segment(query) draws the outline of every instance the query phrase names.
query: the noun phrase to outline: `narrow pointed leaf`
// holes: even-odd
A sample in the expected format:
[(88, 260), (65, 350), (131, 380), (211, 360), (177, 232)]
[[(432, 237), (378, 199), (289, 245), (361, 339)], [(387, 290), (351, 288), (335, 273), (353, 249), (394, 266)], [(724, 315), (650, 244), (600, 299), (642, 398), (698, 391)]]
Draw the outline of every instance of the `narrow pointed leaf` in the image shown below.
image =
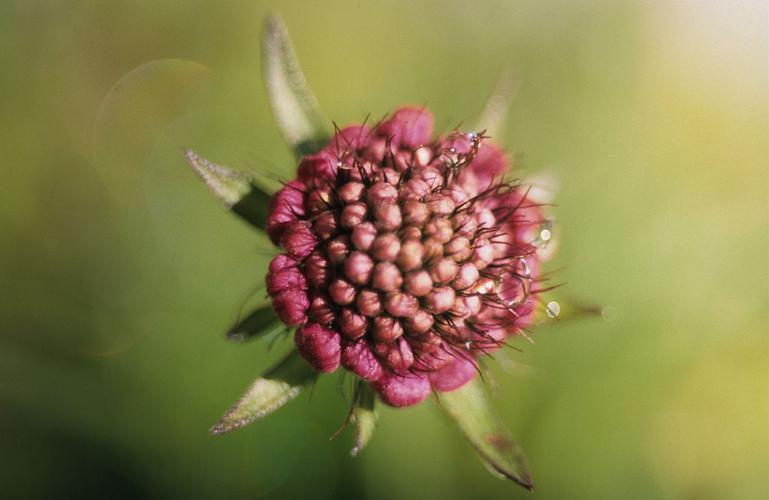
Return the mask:
[(374, 393), (368, 384), (361, 381), (359, 387), (358, 397), (351, 414), (350, 419), (355, 428), (355, 444), (351, 451), (351, 456), (357, 456), (368, 443), (371, 438), (376, 427), (377, 419), (377, 413), (375, 408), (376, 400)]
[(288, 32), (279, 15), (272, 15), (267, 19), (262, 44), (262, 54), (263, 74), (268, 95), (272, 110), (283, 136), (298, 156), (315, 152), (327, 142), (328, 134), (325, 120), (320, 113), (317, 101), (308, 86), (300, 67), (290, 40)]
[(252, 312), (247, 316), (239, 321), (229, 329), (226, 335), (229, 340), (240, 342), (260, 337), (267, 336), (274, 333), (283, 331), (287, 328), (277, 317), (271, 305), (266, 303)]
[(486, 135), (495, 138), (499, 138), (504, 131), (506, 121), (511, 103), (516, 90), (515, 84), (512, 76), (509, 70), (503, 69), (496, 82), (494, 89), (485, 106), (478, 120), (476, 127), (479, 130), (485, 130)]
[(254, 382), (241, 398), (222, 418), (219, 422), (210, 429), (210, 433), (217, 435), (223, 434), (239, 428), (262, 418), (278, 409), (298, 395), (301, 390), (317, 378), (318, 374), (299, 354), (296, 350), (292, 350), (280, 363)]
[(265, 230), (271, 195), (264, 189), (253, 182), (250, 176), (244, 173), (212, 163), (190, 150), (185, 150), (185, 156), (189, 164), (198, 175), (206, 184), (211, 192), (228, 208), (254, 226), (262, 230)]
[(511, 434), (504, 424), (492, 402), (486, 386), (479, 376), (472, 381), (453, 391), (440, 393), (440, 405), (458, 426), (475, 450), (484, 464), (496, 475), (511, 480), (529, 490), (534, 489), (524, 453), (514, 440)]

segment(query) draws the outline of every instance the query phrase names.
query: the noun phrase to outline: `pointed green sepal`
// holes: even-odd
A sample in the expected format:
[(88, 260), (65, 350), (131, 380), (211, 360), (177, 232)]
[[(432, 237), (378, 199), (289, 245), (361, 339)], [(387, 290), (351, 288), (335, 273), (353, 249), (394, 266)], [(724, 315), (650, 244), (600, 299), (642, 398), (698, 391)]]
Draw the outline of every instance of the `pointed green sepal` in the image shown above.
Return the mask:
[(524, 453), (514, 440), (511, 434), (504, 424), (492, 402), (486, 386), (479, 376), (455, 391), (439, 393), (440, 405), (458, 426), (489, 470), (499, 477), (511, 480), (527, 489), (532, 490), (533, 486)]
[(274, 14), (267, 18), (262, 43), (262, 55), (263, 75), (269, 100), (274, 116), (285, 139), (298, 156), (314, 153), (320, 149), (328, 140), (326, 121), (320, 112), (317, 101), (308, 86), (297, 59), (287, 30), (281, 18)]
[(288, 328), (279, 320), (270, 304), (265, 304), (251, 312), (249, 315), (235, 323), (226, 333), (226, 337), (230, 340), (241, 342), (282, 332)]
[(378, 416), (375, 408), (376, 402), (376, 398), (374, 392), (366, 382), (359, 381), (356, 392), (356, 400), (350, 415), (350, 422), (354, 425), (355, 431), (355, 442), (353, 447), (350, 452), (352, 456), (357, 456), (368, 443), (372, 436), (376, 426)]
[(228, 208), (254, 226), (262, 230), (265, 230), (271, 195), (260, 186), (254, 183), (249, 175), (232, 169), (215, 164), (201, 157), (191, 150), (185, 150), (185, 158), (194, 171), (206, 184), (211, 192)]
[(486, 135), (493, 138), (499, 139), (500, 135), (504, 132), (506, 121), (516, 88), (511, 72), (507, 69), (503, 69), (498, 77), (493, 90), (477, 122), (476, 127), (479, 130), (484, 130)]
[(209, 432), (215, 435), (223, 434), (239, 428), (258, 420), (275, 411), (296, 397), (303, 389), (317, 378), (318, 374), (301, 356), (296, 350), (292, 350), (281, 362), (255, 381), (239, 400), (221, 419)]

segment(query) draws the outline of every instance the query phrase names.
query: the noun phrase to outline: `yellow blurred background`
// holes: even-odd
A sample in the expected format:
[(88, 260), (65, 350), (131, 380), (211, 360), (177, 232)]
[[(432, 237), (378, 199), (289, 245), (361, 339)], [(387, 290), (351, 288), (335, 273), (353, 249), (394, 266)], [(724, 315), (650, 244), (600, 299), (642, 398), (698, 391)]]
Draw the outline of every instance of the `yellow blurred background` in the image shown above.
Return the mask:
[[(0, 498), (369, 498), (373, 499), (598, 498), (752, 499), (769, 497), (769, 363), (767, 95), (767, 2), (558, 0), (398, 1), (17, 1), (0, 4), (2, 182), (0, 186)], [(221, 335), (238, 313), (238, 306), (263, 280), (270, 242), (218, 206), (184, 163), (180, 150), (189, 146), (215, 162), (288, 179), (295, 166), (271, 118), (260, 76), (259, 35), (266, 12), (282, 12), (309, 82), (329, 119), (345, 124), (386, 113), (401, 103), (428, 104), (441, 130), (477, 117), (501, 68), (510, 67), (518, 86), (505, 133), (496, 139), (517, 156), (522, 175), (549, 174), (559, 180), (556, 216), (561, 247), (551, 267), (566, 284), (559, 299), (604, 304), (612, 314), (540, 328), (531, 344), (521, 340), (493, 367), (501, 409), (528, 454), (537, 489), (533, 494), (491, 477), (432, 403), (404, 410), (383, 409), (375, 438), (359, 458), (349, 458), (350, 433), (330, 442), (348, 407), (336, 376), (325, 377), (316, 389), (260, 423), (221, 438), (205, 432), (254, 377), (289, 346), (258, 341), (236, 346)]]

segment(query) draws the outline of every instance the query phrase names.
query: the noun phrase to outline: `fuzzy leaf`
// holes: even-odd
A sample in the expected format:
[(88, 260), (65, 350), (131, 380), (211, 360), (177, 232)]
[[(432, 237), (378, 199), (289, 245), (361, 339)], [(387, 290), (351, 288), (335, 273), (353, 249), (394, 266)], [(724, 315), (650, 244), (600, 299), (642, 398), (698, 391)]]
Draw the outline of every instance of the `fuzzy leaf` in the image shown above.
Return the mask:
[(212, 163), (190, 150), (185, 150), (185, 156), (189, 164), (198, 175), (206, 184), (211, 192), (228, 208), (254, 226), (262, 230), (265, 230), (271, 195), (264, 189), (253, 182), (250, 176), (244, 173)]
[(229, 329), (226, 335), (229, 340), (240, 342), (264, 336), (285, 330), (286, 326), (279, 320), (270, 304), (265, 304), (252, 312), (247, 316), (239, 321)]
[(304, 387), (317, 378), (318, 374), (299, 354), (296, 350), (292, 350), (280, 363), (255, 381), (235, 405), (223, 416), (219, 422), (210, 429), (210, 433), (217, 435), (223, 434), (239, 428), (262, 418), (278, 409), (298, 395)]
[(353, 407), (350, 417), (350, 421), (355, 427), (355, 443), (350, 453), (354, 456), (361, 452), (371, 438), (376, 427), (377, 417), (377, 413), (375, 408), (376, 398), (373, 391), (367, 383), (361, 382), (359, 385), (357, 401)]
[(440, 393), (440, 405), (458, 426), (489, 470), (497, 476), (511, 480), (529, 490), (534, 489), (524, 453), (514, 440), (511, 434), (504, 424), (492, 402), (486, 386), (479, 376), (457, 390)]
[(308, 86), (297, 59), (287, 30), (281, 18), (277, 15), (272, 15), (267, 18), (262, 44), (262, 53), (263, 75), (272, 110), (279, 127), (285, 139), (298, 156), (314, 153), (328, 141), (325, 119), (321, 115), (317, 101)]

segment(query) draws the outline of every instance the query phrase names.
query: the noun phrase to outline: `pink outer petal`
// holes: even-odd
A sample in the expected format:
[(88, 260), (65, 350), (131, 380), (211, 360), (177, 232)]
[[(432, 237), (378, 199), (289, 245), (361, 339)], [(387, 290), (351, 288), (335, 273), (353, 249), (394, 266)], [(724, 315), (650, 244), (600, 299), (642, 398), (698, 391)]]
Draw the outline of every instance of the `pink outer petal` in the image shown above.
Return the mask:
[(533, 325), (535, 319), (536, 303), (536, 296), (531, 296), (522, 304), (514, 309), (517, 316), (515, 319), (516, 334), (518, 330), (528, 328)]
[(299, 269), (295, 260), (292, 259), (286, 255), (280, 254), (271, 261), (268, 272), (266, 276), (266, 287), (269, 295), (273, 297), (282, 292), (289, 289), (295, 289), (306, 290), (307, 286), (306, 279)]
[(477, 375), (476, 367), (469, 357), (463, 356), (456, 356), (451, 362), (438, 370), (429, 374), (429, 379), (432, 385), (433, 389), (444, 392), (458, 389)]
[(478, 181), (480, 191), (487, 189), (495, 178), (502, 176), (508, 169), (510, 164), (504, 152), (494, 145), (488, 142), (483, 142), (476, 157), (469, 166), (469, 170), (474, 173)]
[(394, 407), (404, 407), (414, 405), (422, 401), (429, 395), (431, 388), (427, 376), (420, 374), (411, 374), (403, 376), (395, 374), (391, 372), (385, 372), (381, 378), (371, 385), (379, 394), (383, 402)]
[(336, 164), (337, 162), (335, 154), (331, 154), (326, 151), (322, 151), (316, 154), (307, 156), (302, 159), (297, 171), (297, 178), (299, 182), (311, 188), (326, 186), (329, 182), (333, 183), (336, 178), (337, 173)]
[(310, 222), (305, 220), (295, 220), (289, 224), (280, 240), (280, 245), (286, 252), (291, 257), (297, 260), (302, 260), (311, 254), (318, 244), (317, 239), (312, 231)]
[(295, 343), (299, 352), (316, 370), (327, 373), (335, 371), (340, 362), (341, 344), (340, 335), (336, 332), (320, 325), (316, 323), (309, 323), (300, 327), (295, 334)]
[(369, 348), (365, 340), (359, 339), (360, 340), (349, 342), (351, 341), (344, 342), (341, 357), (341, 362), (342, 366), (358, 375), (360, 377), (368, 381), (378, 380), (382, 375), (383, 370), (379, 362)]
[(292, 180), (277, 192), (273, 197), (270, 203), (269, 212), (266, 225), (266, 229), (269, 237), (274, 244), (278, 244), (288, 224), (305, 214), (304, 205), (304, 192), (305, 188), (303, 184), (296, 180)]
[(453, 358), (443, 343), (431, 352), (420, 354), (416, 359), (414, 365), (414, 369), (427, 372), (431, 372), (437, 370), (451, 362)]
[(302, 324), (306, 319), (306, 312), (309, 306), (309, 301), (306, 291), (296, 288), (290, 288), (279, 293), (274, 297), (272, 302), (273, 308), (281, 321), (287, 325), (292, 326)]
[(332, 156), (336, 162), (344, 153), (350, 150), (355, 151), (367, 147), (371, 139), (371, 129), (366, 125), (361, 124), (359, 125), (350, 125), (338, 131), (321, 153)]
[(530, 244), (537, 236), (538, 230), (544, 219), (544, 212), (537, 202), (529, 197), (525, 185), (517, 188), (494, 197), (487, 201), (486, 208), (494, 209), (498, 218), (505, 218), (510, 221), (502, 227), (501, 231), (513, 235), (517, 244)]
[(378, 134), (387, 137), (391, 137), (393, 145), (414, 149), (421, 145), (429, 143), (434, 125), (434, 119), (432, 114), (425, 109), (413, 107), (405, 107), (397, 110), (390, 119), (380, 124), (377, 130)]

